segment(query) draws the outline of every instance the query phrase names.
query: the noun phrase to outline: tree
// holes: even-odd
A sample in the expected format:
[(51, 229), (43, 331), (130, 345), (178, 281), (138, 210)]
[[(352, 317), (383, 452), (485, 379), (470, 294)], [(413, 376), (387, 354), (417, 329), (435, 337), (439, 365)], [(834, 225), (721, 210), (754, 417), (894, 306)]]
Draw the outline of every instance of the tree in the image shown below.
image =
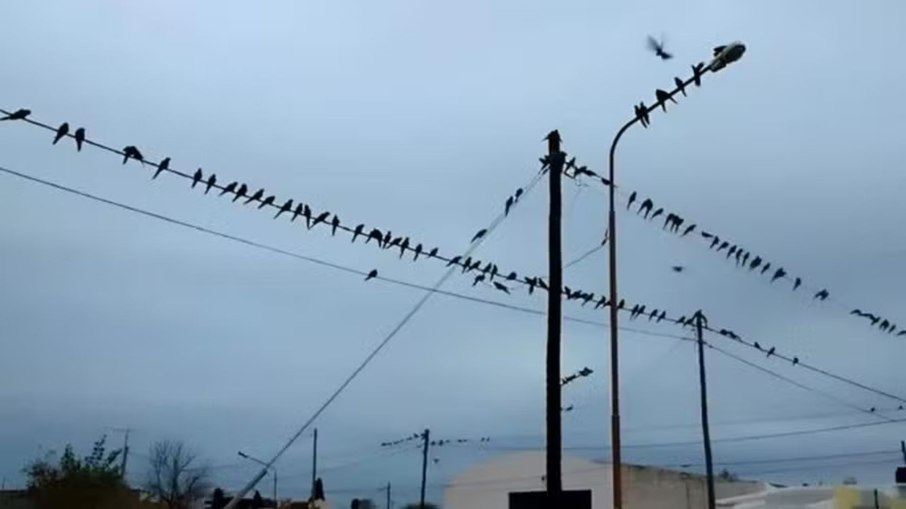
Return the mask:
[(209, 490), (209, 468), (204, 465), (198, 465), (197, 455), (189, 450), (181, 441), (161, 441), (153, 444), (150, 450), (149, 476), (144, 488), (160, 502), (170, 509), (188, 509), (204, 497), (205, 493)]
[(127, 486), (123, 480), (121, 470), (117, 460), (121, 453), (119, 449), (107, 452), (105, 445), (106, 436), (102, 436), (94, 445), (91, 454), (82, 458), (77, 457), (71, 445), (67, 445), (57, 464), (53, 464), (52, 459), (55, 455), (51, 453), (43, 459), (35, 460), (22, 470), (28, 478), (27, 485), (38, 509), (64, 507), (78, 509), (93, 509), (103, 507), (116, 507), (123, 504), (124, 499), (127, 495)]

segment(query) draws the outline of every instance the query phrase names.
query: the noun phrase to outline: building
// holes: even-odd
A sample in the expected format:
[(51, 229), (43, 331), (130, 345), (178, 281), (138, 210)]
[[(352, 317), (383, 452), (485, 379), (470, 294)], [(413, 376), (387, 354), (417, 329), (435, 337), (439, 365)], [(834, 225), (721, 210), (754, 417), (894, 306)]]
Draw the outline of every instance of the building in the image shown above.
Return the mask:
[[(545, 465), (545, 453), (541, 450), (500, 456), (490, 461), (466, 470), (453, 478), (444, 493), (444, 509), (508, 509), (509, 492), (542, 491), (547, 488), (544, 481)], [(701, 509), (706, 507), (706, 482), (704, 476), (646, 466), (623, 465), (624, 506), (629, 509)], [(592, 509), (611, 509), (611, 464), (564, 456), (562, 464), (564, 490), (592, 490)], [(749, 481), (717, 482), (715, 487), (717, 498), (721, 499), (760, 492), (767, 488), (763, 483)]]

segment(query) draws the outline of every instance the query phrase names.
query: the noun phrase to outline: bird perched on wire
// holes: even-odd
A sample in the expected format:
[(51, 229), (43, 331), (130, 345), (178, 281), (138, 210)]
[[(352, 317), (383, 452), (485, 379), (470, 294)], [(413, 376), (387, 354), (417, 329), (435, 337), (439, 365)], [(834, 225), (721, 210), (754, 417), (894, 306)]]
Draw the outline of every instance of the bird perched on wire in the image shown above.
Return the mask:
[(659, 57), (663, 60), (668, 60), (674, 57), (672, 54), (665, 51), (664, 47), (664, 43), (663, 39), (659, 41), (653, 37), (649, 35), (647, 38), (647, 43), (649, 50), (653, 51), (655, 55)]
[(77, 151), (80, 152), (86, 136), (86, 132), (85, 128), (79, 127), (81, 128), (76, 129), (74, 136), (76, 143), (77, 147)]
[(23, 120), (27, 118), (31, 114), (31, 110), (27, 109), (18, 109), (18, 110), (5, 116), (0, 119), (0, 121), (13, 120)]
[(53, 145), (57, 144), (60, 140), (68, 134), (70, 126), (67, 122), (63, 122), (58, 128), (55, 135), (54, 139), (52, 143)]

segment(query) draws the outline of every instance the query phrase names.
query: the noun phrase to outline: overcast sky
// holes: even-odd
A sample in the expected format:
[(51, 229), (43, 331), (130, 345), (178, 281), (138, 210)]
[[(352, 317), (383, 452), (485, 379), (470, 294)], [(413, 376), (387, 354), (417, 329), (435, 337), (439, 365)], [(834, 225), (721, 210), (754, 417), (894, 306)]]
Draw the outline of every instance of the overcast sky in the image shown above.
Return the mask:
[[(567, 152), (604, 173), (608, 143), (638, 101), (654, 102), (654, 88), (668, 88), (716, 45), (739, 39), (748, 45), (744, 59), (719, 73), (624, 138), (618, 154), (620, 184), (784, 267), (813, 290), (828, 287), (833, 299), (817, 305), (803, 292), (738, 269), (694, 240), (682, 240), (625, 213), (620, 215), (620, 289), (627, 298), (682, 314), (703, 308), (714, 323), (813, 364), (905, 397), (902, 361), (906, 345), (846, 315), (855, 306), (906, 322), (904, 295), (903, 100), (906, 5), (902, 1), (618, 2), (513, 0), (432, 2), (410, 0), (305, 2), (47, 0), (0, 4), (1, 108), (30, 107), (36, 120), (87, 127), (89, 136), (118, 147), (134, 143), (153, 161), (169, 155), (176, 169), (215, 171), (222, 182), (238, 180), (337, 214), (345, 224), (367, 223), (456, 254), (501, 211), (505, 198), (533, 177), (547, 131), (559, 128)], [(0, 473), (9, 487), (25, 483), (19, 469), (30, 459), (71, 442), (83, 451), (103, 432), (117, 445), (123, 438), (116, 428), (133, 428), (130, 478), (141, 481), (149, 443), (164, 438), (183, 439), (215, 467), (216, 482), (236, 490), (255, 472), (235, 451), (269, 458), (421, 296), (419, 291), (340, 272), (139, 216), (3, 174), (0, 178), (0, 338)], [(430, 427), (436, 438), (492, 437), (492, 446), (437, 449), (429, 475), (432, 499), (440, 500), (443, 483), (460, 470), (508, 449), (544, 444), (544, 318), (539, 316), (436, 295), (317, 422), (325, 486), (339, 497), (379, 496), (378, 487), (392, 481), (400, 503), (417, 498), (420, 458), (416, 451), (383, 450), (377, 445)], [(51, 133), (22, 123), (0, 123), (0, 166), (294, 252), (428, 286), (444, 272), (440, 263), (400, 261), (394, 253), (367, 247), (202, 193), (168, 174), (151, 183), (150, 170), (89, 147), (77, 154), (70, 139), (51, 147)], [(868, 482), (892, 482), (903, 423), (868, 428), (716, 445), (714, 459), (749, 477), (788, 482), (838, 481), (848, 474)], [(694, 348), (678, 340), (624, 331), (621, 350), (625, 443), (633, 445), (698, 439), (698, 393)], [(711, 352), (709, 360), (710, 401), (715, 439), (871, 422), (876, 419)], [(609, 431), (607, 328), (564, 322), (564, 372), (590, 366), (596, 373), (564, 389), (567, 453), (606, 459)], [(534, 189), (475, 254), (507, 271), (546, 272), (546, 185)], [(606, 195), (600, 187), (564, 184), (564, 258), (571, 260), (599, 243), (605, 227)], [(863, 408), (891, 409), (898, 404), (716, 338), (729, 351)], [(307, 435), (278, 462), (283, 495), (307, 495), (311, 444)], [(669, 465), (702, 462), (701, 446), (626, 448), (626, 460)], [(568, 269), (565, 284), (599, 293), (607, 289), (606, 256), (600, 251)], [(458, 275), (444, 288), (543, 311), (545, 294), (506, 296)], [(744, 462), (878, 451), (890, 454), (821, 462)], [(663, 35), (675, 59), (663, 63), (644, 48), (646, 34)], [(606, 317), (568, 302), (566, 315), (596, 320)], [(636, 323), (635, 328), (675, 335), (676, 326)]]

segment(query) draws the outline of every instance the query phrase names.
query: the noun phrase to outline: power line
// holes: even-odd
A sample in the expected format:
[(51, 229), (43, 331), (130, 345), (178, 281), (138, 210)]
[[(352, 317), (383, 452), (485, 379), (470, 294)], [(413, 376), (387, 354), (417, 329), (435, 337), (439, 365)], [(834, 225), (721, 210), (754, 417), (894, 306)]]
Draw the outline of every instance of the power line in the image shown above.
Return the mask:
[[(124, 210), (210, 235), (240, 243), (252, 247), (345, 272), (363, 276), (365, 271), (360, 270), (282, 249), (166, 216), (111, 200), (2, 167), (0, 171), (13, 176)], [(545, 315), (544, 311), (523, 307), (438, 289), (434, 291), (446, 296), (540, 316)], [(630, 327), (622, 326), (621, 330), (657, 337), (688, 340), (685, 336), (657, 332)], [(378, 279), (394, 284), (420, 290), (429, 291), (428, 287), (386, 277), (378, 276)], [(607, 322), (597, 321), (565, 316), (563, 319), (597, 327), (607, 327)], [(876, 390), (823, 370), (817, 372), (876, 393)], [(792, 360), (780, 354), (774, 354), (780, 358)], [(740, 343), (754, 348), (754, 344)]]
[[(773, 263), (743, 248), (738, 244), (730, 241), (725, 237), (716, 234), (711, 230), (705, 230), (696, 223), (687, 222), (682, 216), (667, 211), (663, 208), (654, 209), (654, 202), (647, 198), (639, 204), (635, 215), (647, 223), (652, 223), (655, 218), (667, 213), (661, 231), (683, 238), (694, 238), (700, 240), (713, 252), (720, 253), (726, 249), (725, 260), (735, 260), (736, 266), (748, 272), (754, 272), (759, 269), (759, 275), (765, 275), (770, 269)], [(891, 320), (874, 313), (865, 312), (857, 307), (848, 306), (833, 298), (826, 287), (813, 287), (803, 282), (802, 278), (789, 275), (781, 265), (775, 264), (771, 273), (771, 283), (777, 280), (782, 280), (792, 284), (794, 292), (801, 288), (813, 293), (813, 300), (828, 301), (835, 304), (850, 316), (870, 320), (871, 326), (889, 334), (896, 332), (898, 337), (906, 336), (906, 328), (899, 327)], [(612, 184), (593, 171), (583, 167), (583, 171), (577, 172), (574, 177), (578, 179), (583, 175), (595, 178), (606, 188)], [(627, 209), (631, 208), (637, 201), (638, 193), (634, 191), (628, 194)], [(619, 190), (617, 192), (626, 198), (627, 192)]]

